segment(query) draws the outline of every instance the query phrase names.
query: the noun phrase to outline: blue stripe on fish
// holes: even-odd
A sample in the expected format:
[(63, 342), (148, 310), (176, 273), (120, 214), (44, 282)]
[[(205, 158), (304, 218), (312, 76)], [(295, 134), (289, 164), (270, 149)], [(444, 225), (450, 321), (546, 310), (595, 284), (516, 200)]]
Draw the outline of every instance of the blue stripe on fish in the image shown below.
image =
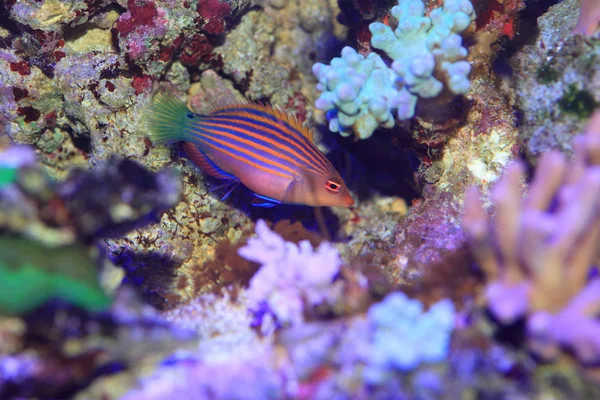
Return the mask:
[[(281, 145), (277, 142), (275, 144), (262, 132), (255, 132), (249, 127), (242, 124), (229, 123), (229, 121), (223, 121), (215, 122), (212, 120), (206, 120), (199, 123), (198, 126), (202, 131), (204, 136), (214, 138), (221, 138), (231, 143), (235, 143), (242, 146), (247, 146), (252, 144), (256, 145), (255, 151), (265, 157), (272, 157), (282, 164), (290, 163), (297, 167), (306, 168), (315, 172), (320, 173), (319, 169), (315, 168), (303, 158), (299, 158), (297, 153), (292, 150), (289, 146)], [(271, 150), (276, 150), (278, 154), (271, 154)]]
[[(317, 172), (328, 174), (333, 172), (329, 162), (323, 154), (317, 149), (299, 132), (288, 124), (286, 126), (293, 134), (281, 130), (278, 126), (279, 122), (270, 118), (266, 121), (261, 121), (244, 115), (226, 114), (223, 112), (217, 112), (209, 118), (220, 119), (227, 123), (248, 129), (259, 130), (267, 138), (277, 143), (279, 148), (283, 147), (289, 152), (297, 152), (296, 157), (300, 159), (307, 167)], [(259, 113), (255, 116), (263, 117), (264, 113)], [(246, 113), (247, 111), (236, 111)]]
[(291, 179), (293, 179), (293, 171), (283, 165), (277, 165), (271, 160), (257, 153), (255, 149), (248, 149), (241, 144), (233, 142), (234, 143), (229, 143), (217, 136), (209, 137), (209, 135), (200, 130), (195, 130), (194, 140), (198, 142), (202, 147), (202, 144), (208, 146), (214, 150), (221, 151), (229, 156), (233, 156), (240, 161), (245, 162), (256, 167), (260, 166), (263, 170), (267, 170), (277, 175)]

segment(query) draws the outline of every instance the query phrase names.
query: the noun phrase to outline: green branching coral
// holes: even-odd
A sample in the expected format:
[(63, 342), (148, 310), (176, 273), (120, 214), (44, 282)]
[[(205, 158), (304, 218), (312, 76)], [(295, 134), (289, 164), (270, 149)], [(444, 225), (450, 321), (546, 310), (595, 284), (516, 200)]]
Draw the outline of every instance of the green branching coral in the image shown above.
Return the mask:
[(67, 301), (91, 311), (99, 311), (109, 306), (111, 302), (109, 297), (103, 291), (98, 282), (96, 263), (84, 246), (77, 244), (52, 248), (43, 246), (39, 243), (19, 236), (3, 235), (0, 239), (0, 314), (16, 315), (29, 312), (52, 298), (57, 298)]

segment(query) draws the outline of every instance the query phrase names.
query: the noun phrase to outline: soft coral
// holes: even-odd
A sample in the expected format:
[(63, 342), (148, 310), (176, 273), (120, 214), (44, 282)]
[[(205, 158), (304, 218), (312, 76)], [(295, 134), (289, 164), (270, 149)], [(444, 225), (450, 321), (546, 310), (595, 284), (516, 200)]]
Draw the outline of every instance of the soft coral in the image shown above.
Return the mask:
[(489, 309), (500, 323), (508, 325), (521, 318), (527, 321), (528, 342), (532, 350), (547, 359), (556, 356), (560, 347), (571, 349), (582, 363), (597, 363), (600, 359), (600, 324), (597, 318), (600, 313), (600, 278), (591, 273), (598, 259), (598, 241), (600, 237), (600, 215), (598, 211), (598, 199), (600, 192), (600, 110), (591, 118), (585, 133), (574, 140), (575, 156), (570, 162), (560, 153), (552, 151), (541, 156), (536, 173), (523, 200), (521, 194), (524, 168), (519, 162), (510, 166), (493, 190), (491, 197), (495, 207), (495, 220), (490, 220), (480, 203), (480, 195), (474, 187), (465, 196), (464, 226), (475, 257), (484, 272), (487, 281), (486, 296)]

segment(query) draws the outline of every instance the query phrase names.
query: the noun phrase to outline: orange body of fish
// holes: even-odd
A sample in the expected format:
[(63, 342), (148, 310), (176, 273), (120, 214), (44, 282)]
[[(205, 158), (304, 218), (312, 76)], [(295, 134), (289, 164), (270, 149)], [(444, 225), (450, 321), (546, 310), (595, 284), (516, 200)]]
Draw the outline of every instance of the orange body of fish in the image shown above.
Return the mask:
[(210, 176), (244, 184), (261, 200), (254, 205), (266, 207), (279, 203), (298, 204), (313, 206), (334, 206), (351, 207), (355, 202), (339, 173), (312, 141), (312, 134), (307, 128), (283, 112), (268, 106), (246, 102), (215, 106), (211, 113), (205, 115), (192, 112), (172, 92), (162, 91), (155, 95), (148, 119), (148, 127), (151, 138), (156, 144), (183, 141), (186, 154)]

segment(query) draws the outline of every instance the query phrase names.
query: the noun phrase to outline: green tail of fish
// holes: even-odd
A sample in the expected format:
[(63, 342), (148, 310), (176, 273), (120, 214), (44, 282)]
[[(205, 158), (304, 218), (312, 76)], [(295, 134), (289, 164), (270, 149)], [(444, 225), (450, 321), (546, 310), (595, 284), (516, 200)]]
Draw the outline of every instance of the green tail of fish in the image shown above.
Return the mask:
[(155, 94), (150, 107), (146, 115), (146, 126), (148, 130), (150, 139), (156, 144), (165, 144), (188, 140), (193, 121), (196, 116), (174, 93), (168, 90), (161, 90)]

